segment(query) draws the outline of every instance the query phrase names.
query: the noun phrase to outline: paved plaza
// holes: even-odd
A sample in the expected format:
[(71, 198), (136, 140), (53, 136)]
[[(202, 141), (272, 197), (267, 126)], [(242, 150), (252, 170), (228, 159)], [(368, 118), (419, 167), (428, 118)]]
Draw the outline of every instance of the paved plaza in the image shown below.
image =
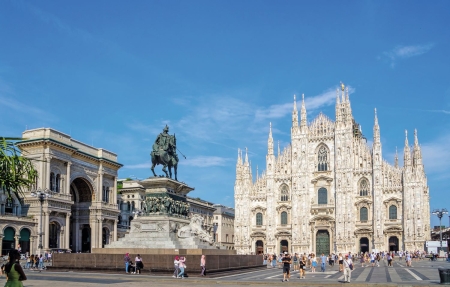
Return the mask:
[[(204, 278), (197, 277), (194, 273), (191, 277), (183, 279), (175, 279), (168, 275), (161, 275), (145, 274), (141, 275), (104, 273), (98, 272), (65, 272), (45, 271), (41, 272), (26, 270), (28, 280), (24, 282), (24, 286), (62, 286), (66, 287), (95, 286), (107, 285), (112, 286), (213, 286), (219, 287), (224, 286), (295, 286), (299, 285), (308, 286), (337, 286), (342, 285), (343, 273), (338, 272), (338, 265), (333, 267), (327, 266), (326, 272), (306, 273), (306, 279), (300, 279), (297, 271), (293, 272), (289, 282), (282, 282), (282, 270), (277, 268), (259, 268), (209, 275)], [(426, 260), (413, 262), (413, 268), (406, 268), (402, 261), (396, 261), (393, 267), (387, 267), (387, 263), (381, 260), (380, 267), (356, 267), (352, 274), (352, 283), (346, 285), (359, 286), (375, 285), (380, 286), (435, 286), (439, 284), (438, 267), (450, 268), (450, 263), (443, 261), (434, 262)], [(0, 286), (6, 278), (1, 277)]]

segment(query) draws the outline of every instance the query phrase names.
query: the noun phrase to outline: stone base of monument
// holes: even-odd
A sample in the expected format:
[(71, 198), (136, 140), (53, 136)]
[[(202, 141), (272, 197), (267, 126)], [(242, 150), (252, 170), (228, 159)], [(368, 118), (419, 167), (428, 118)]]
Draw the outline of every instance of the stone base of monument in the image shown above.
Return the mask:
[(131, 228), (129, 234), (122, 238), (120, 238), (116, 241), (109, 244), (102, 249), (94, 248), (92, 252), (97, 254), (101, 249), (103, 253), (109, 253), (108, 250), (111, 249), (131, 248), (136, 249), (167, 249), (171, 250), (178, 249), (218, 249), (214, 243), (211, 244), (194, 235), (189, 233), (187, 237), (179, 237), (178, 233), (180, 229), (191, 224), (191, 220), (184, 218), (180, 218), (164, 215), (153, 215), (138, 217), (132, 220)]
[(140, 189), (145, 190), (145, 198), (143, 204), (144, 210), (140, 211), (141, 215), (132, 220), (130, 232), (124, 237), (105, 246), (105, 249), (132, 248), (158, 249), (219, 249), (214, 241), (213, 237), (203, 229), (203, 225), (204, 218), (196, 213), (189, 218), (189, 204), (186, 200), (186, 195), (194, 189), (185, 184), (169, 178), (161, 177), (155, 177), (140, 181), (136, 181), (124, 182), (123, 190), (131, 189), (133, 190)]
[[(130, 257), (133, 263), (137, 254), (140, 254), (144, 265), (142, 274), (162, 273), (166, 274), (170, 277), (174, 271), (174, 255), (164, 254), (143, 254), (142, 250), (137, 250), (131, 248), (121, 250), (121, 254), (73, 253), (55, 253), (52, 258), (52, 265), (49, 269), (57, 271), (99, 271), (125, 274), (124, 256), (126, 252), (130, 252)], [(224, 254), (218, 255), (209, 255), (206, 252), (206, 266), (207, 274), (235, 270), (264, 267), (262, 255), (228, 255)], [(189, 277), (194, 276), (199, 276), (201, 269), (200, 265), (201, 255), (179, 254), (186, 257), (186, 271)], [(230, 250), (203, 250), (207, 252), (221, 252)], [(185, 252), (181, 249), (180, 252)]]

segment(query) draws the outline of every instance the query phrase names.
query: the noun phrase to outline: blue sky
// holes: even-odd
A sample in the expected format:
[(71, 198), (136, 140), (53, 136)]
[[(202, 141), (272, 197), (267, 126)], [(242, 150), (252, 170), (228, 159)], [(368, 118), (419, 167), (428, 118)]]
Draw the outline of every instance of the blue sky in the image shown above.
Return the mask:
[(351, 87), (351, 100), (354, 117), (361, 125), (366, 138), (372, 139), (373, 111), (377, 107), (381, 131), (384, 157), (392, 163), (396, 146), (402, 163), (405, 128), (410, 132), (409, 142), (413, 144), (412, 131), (417, 127), (431, 194), (431, 208), (450, 208), (450, 38), (448, 31), (450, 24), (450, 2), (446, 1), (303, 1), (133, 1), (131, 5), (125, 1), (0, 1), (0, 105), (2, 112), (0, 135), (18, 137), (26, 128), (53, 127), (77, 139), (115, 152), (124, 166), (120, 171), (120, 177), (148, 178), (151, 145), (166, 123), (177, 136), (178, 147), (187, 157), (179, 165), (179, 178), (197, 189), (190, 194), (214, 202), (232, 206), (237, 149), (248, 147), (254, 173), (258, 164), (261, 173), (265, 164), (269, 121), (273, 124), (275, 141), (279, 141), (282, 148), (289, 143), (293, 95), (305, 94), (309, 122), (321, 111), (334, 119), (334, 91), (341, 81)]

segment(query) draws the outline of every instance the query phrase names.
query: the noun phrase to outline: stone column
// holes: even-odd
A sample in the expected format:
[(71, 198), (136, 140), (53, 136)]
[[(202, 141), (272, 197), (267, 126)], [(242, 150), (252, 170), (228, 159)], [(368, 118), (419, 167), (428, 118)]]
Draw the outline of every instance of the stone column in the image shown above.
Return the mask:
[(34, 244), (36, 243), (34, 243), (35, 239), (34, 241), (35, 236), (30, 236), (30, 249), (29, 253), (30, 255), (35, 253), (35, 248)]
[(103, 232), (103, 221), (101, 217), (99, 217), (98, 224), (98, 242), (97, 240), (98, 244), (97, 247), (100, 248), (102, 248), (103, 235), (102, 230)]
[(17, 235), (14, 237), (15, 241), (15, 249), (17, 249), (18, 248), (20, 236), (18, 235)]
[(46, 158), (46, 163), (45, 182), (45, 188), (50, 189), (50, 179), (51, 167), (50, 165), (52, 157), (48, 156)]
[(70, 249), (70, 218), (71, 214), (69, 213), (67, 213), (66, 216), (66, 221), (65, 230), (65, 241), (64, 248)]
[(98, 173), (98, 182), (97, 187), (98, 192), (97, 196), (98, 200), (96, 201), (103, 201), (103, 173), (104, 175), (103, 168), (103, 164), (104, 163), (100, 162)]
[(43, 246), (45, 250), (49, 249), (49, 223), (50, 211), (44, 213), (44, 229), (43, 242)]
[(112, 200), (111, 204), (117, 204), (117, 177), (115, 177), (117, 176), (113, 177), (114, 187), (112, 193), (113, 191), (112, 197), (111, 195)]
[(118, 238), (117, 233), (118, 231), (117, 230), (118, 220), (116, 220), (118, 219), (114, 220), (114, 228), (113, 241), (117, 241), (117, 236)]
[(66, 181), (65, 194), (70, 194), (71, 175), (71, 162), (67, 162), (66, 171)]

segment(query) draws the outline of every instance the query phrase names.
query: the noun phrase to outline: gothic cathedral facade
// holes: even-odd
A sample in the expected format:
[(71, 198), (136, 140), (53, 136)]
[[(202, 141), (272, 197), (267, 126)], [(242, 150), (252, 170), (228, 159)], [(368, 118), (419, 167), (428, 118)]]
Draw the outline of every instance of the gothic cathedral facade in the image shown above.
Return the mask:
[(373, 145), (369, 146), (353, 116), (347, 87), (336, 91), (336, 117), (334, 122), (321, 113), (308, 125), (305, 103), (303, 98), (299, 121), (295, 97), (292, 115), (291, 144), (280, 153), (274, 155), (274, 143), (270, 126), (266, 162), (266, 171), (253, 180), (247, 153), (238, 152), (235, 187), (235, 247), (238, 254), (291, 252), (324, 254), (346, 252), (414, 250), (423, 250), (425, 241), (430, 239), (429, 191), (416, 130), (414, 134), (414, 144), (411, 149), (406, 135), (404, 149), (404, 164), (400, 168), (396, 154), (394, 166), (383, 160), (379, 126), (376, 111), (373, 132)]

